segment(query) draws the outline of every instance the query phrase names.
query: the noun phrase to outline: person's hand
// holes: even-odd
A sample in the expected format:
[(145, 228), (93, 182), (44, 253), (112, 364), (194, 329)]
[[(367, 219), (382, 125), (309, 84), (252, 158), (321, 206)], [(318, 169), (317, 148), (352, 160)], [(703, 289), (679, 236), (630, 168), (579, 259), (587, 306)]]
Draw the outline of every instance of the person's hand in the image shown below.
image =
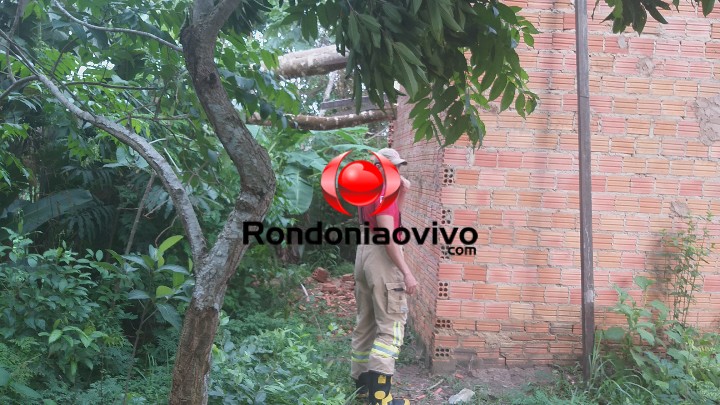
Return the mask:
[(411, 185), (411, 182), (407, 179), (405, 177), (401, 176), (401, 180), (403, 188), (407, 189), (406, 190), (410, 189)]
[(410, 295), (414, 294), (416, 290), (418, 284), (413, 274), (409, 272), (408, 272), (404, 274), (405, 291)]

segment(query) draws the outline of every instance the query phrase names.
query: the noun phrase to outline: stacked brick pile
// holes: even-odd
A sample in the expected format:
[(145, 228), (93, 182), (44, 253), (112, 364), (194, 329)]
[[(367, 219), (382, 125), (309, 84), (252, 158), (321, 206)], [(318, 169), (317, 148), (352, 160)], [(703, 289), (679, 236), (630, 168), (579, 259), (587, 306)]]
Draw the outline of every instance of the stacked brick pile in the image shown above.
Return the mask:
[[(407, 115), (411, 106), (401, 104), (392, 143), (411, 164), (404, 173), (414, 184), (403, 219), (407, 226), (431, 226), (432, 220), (446, 226), (473, 226), (479, 231), (476, 257), (448, 256), (438, 245), (406, 246), (407, 255), (421, 282), (420, 294), (412, 300), (412, 323), (430, 352), (435, 371), (447, 370), (458, 366), (554, 364), (576, 361), (580, 353), (580, 271), (574, 34), (574, 10), (569, 0), (513, 0), (505, 3), (525, 8), (523, 12), (541, 32), (535, 38), (535, 49), (520, 49), (521, 63), (531, 76), (531, 87), (541, 98), (536, 112), (524, 120), (513, 111), (483, 115), (489, 133), (479, 151), (462, 141), (442, 152), (436, 142), (413, 144), (414, 135)], [(669, 12), (668, 26), (649, 21), (643, 34), (612, 34), (610, 24), (600, 22), (609, 11), (601, 3), (589, 28), (590, 72), (596, 308), (596, 323), (602, 328), (624, 321), (605, 310), (618, 299), (612, 284), (629, 289), (636, 298), (640, 292), (631, 282), (635, 275), (654, 277), (653, 269), (660, 263), (660, 230), (682, 226), (684, 214), (720, 213), (720, 10), (705, 18), (687, 2), (680, 2), (680, 12)], [(720, 321), (720, 275), (716, 253), (703, 268), (705, 280), (689, 319), (706, 329), (717, 328)], [(709, 225), (714, 240), (720, 235), (718, 222)], [(590, 13), (596, 2), (588, 1)]]

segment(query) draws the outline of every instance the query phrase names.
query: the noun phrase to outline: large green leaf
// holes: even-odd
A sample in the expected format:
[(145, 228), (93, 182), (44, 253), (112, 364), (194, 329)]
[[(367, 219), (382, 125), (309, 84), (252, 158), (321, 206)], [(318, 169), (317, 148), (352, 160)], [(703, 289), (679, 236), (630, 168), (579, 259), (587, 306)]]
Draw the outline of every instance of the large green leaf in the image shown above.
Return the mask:
[(715, 0), (701, 0), (702, 8), (703, 15), (705, 16), (709, 15), (712, 11), (714, 7), (715, 3)]
[(164, 241), (161, 243), (157, 250), (159, 255), (161, 255), (171, 247), (173, 246), (180, 241), (183, 237), (182, 235), (175, 235), (169, 237)]
[(38, 399), (43, 398), (38, 392), (27, 386), (23, 384), (16, 382), (11, 383), (11, 388), (18, 394), (26, 398), (34, 399)]
[(644, 329), (641, 328), (637, 330), (637, 331), (641, 338), (647, 342), (651, 345), (655, 345), (655, 336), (650, 332)]
[(155, 305), (159, 312), (163, 319), (164, 319), (174, 327), (180, 329), (181, 324), (181, 320), (180, 316), (177, 311), (174, 307), (168, 304), (160, 303)]
[(9, 214), (15, 215), (21, 212), (21, 216), (23, 223), (22, 232), (27, 233), (32, 232), (51, 220), (59, 218), (69, 213), (92, 206), (95, 203), (93, 197), (89, 191), (84, 189), (69, 189), (44, 197), (33, 203), (17, 201), (14, 202), (0, 214), (0, 218), (6, 217)]
[(623, 328), (619, 327), (612, 327), (603, 332), (603, 337), (609, 340), (614, 341), (618, 341), (624, 337), (625, 335), (625, 331)]
[(0, 368), (0, 387), (4, 387), (5, 386), (9, 383), (11, 375), (8, 371), (1, 367)]
[(634, 279), (635, 284), (637, 285), (644, 291), (650, 286), (655, 283), (655, 281), (646, 277), (642, 276), (635, 276)]
[(172, 288), (162, 285), (161, 285), (156, 288), (156, 298), (160, 298), (170, 296), (174, 294), (174, 290)]
[(128, 299), (141, 299), (139, 300), (149, 299), (150, 297), (145, 291), (139, 290), (131, 290), (128, 294)]
[(313, 197), (313, 187), (301, 174), (300, 169), (295, 166), (288, 166), (283, 172), (282, 176), (291, 183), (290, 187), (283, 191), (283, 195), (287, 200), (290, 206), (290, 211), (295, 215), (305, 213), (310, 207)]
[(57, 329), (54, 329), (49, 336), (48, 341), (48, 343), (52, 343), (59, 339), (61, 337), (62, 333), (62, 331)]
[(322, 172), (327, 164), (327, 160), (323, 158), (315, 151), (311, 150), (307, 151), (286, 152), (286, 163), (295, 166), (299, 166), (305, 169), (311, 169), (318, 172)]

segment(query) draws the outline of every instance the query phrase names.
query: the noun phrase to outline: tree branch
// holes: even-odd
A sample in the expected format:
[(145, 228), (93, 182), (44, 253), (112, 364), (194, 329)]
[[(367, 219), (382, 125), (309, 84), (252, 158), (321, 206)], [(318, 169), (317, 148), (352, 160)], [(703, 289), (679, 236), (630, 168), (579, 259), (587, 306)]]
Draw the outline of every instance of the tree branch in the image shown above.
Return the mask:
[(12, 69), (12, 62), (10, 56), (10, 50), (9, 43), (6, 47), (6, 52), (5, 52), (7, 64), (7, 69), (8, 77), (12, 83), (16, 82)]
[(133, 34), (152, 39), (178, 52), (182, 52), (182, 48), (165, 40), (150, 33), (133, 29), (105, 27), (94, 25), (83, 21), (75, 17), (60, 5), (57, 0), (52, 0), (52, 3), (64, 14), (73, 21), (88, 28), (109, 32), (117, 32)]
[(22, 86), (39, 78), (35, 75), (33, 75), (15, 81), (1, 94), (0, 95), (0, 101), (1, 101), (17, 88)]
[(16, 12), (14, 18), (13, 23), (10, 29), (9, 34), (10, 36), (14, 35), (19, 25), (23, 15), (26, 7), (30, 0), (18, 0), (17, 5)]
[[(208, 23), (212, 30), (214, 30), (213, 36), (216, 36), (221, 28), (230, 16), (238, 6), (242, 0), (222, 0), (213, 10), (210, 14), (208, 18)], [(207, 33), (211, 33), (210, 31)]]
[(329, 99), (332, 92), (334, 88), (337, 77), (337, 72), (330, 72), (328, 76), (328, 82), (324, 91), (322, 100), (320, 104), (319, 115), (324, 115), (325, 111), (322, 107), (323, 103), (324, 103)]
[(61, 104), (76, 116), (107, 132), (140, 154), (153, 169), (156, 175), (160, 178), (172, 200), (176, 210), (182, 221), (192, 251), (193, 259), (196, 263), (204, 258), (206, 243), (199, 221), (188, 195), (182, 183), (168, 162), (161, 154), (157, 152), (147, 140), (103, 116), (95, 115), (78, 107), (68, 99), (53, 81), (35, 67), (33, 63), (26, 58), (19, 47), (11, 40), (4, 31), (0, 30), (0, 36), (6, 40), (17, 58), (42, 82)]
[(149, 195), (156, 176), (154, 172), (151, 175), (144, 192), (139, 203), (128, 240), (124, 252), (125, 256), (129, 254), (131, 249), (143, 209), (146, 201)]
[(335, 45), (332, 45), (313, 49), (295, 52), (280, 56), (278, 62), (278, 68), (273, 72), (287, 79), (324, 74), (345, 68), (347, 63), (347, 57), (338, 53)]
[[(218, 236), (216, 243), (208, 254), (207, 273), (198, 270), (195, 289), (193, 297), (200, 308), (214, 307), (219, 311), (224, 294), (225, 283), (236, 269), (240, 258), (248, 246), (241, 243), (242, 222), (256, 220), (262, 217), (270, 205), (275, 188), (275, 178), (268, 153), (255, 140), (236, 110), (220, 80), (221, 76), (215, 64), (214, 51), (220, 26), (210, 26), (210, 22), (220, 23), (225, 18), (212, 18), (221, 10), (227, 15), (238, 0), (224, 0), (210, 13), (206, 13), (207, 17), (199, 21), (194, 20), (184, 28), (180, 35), (186, 63), (195, 91), (213, 129), (238, 172), (242, 186), (242, 191), (239, 195), (224, 227)], [(201, 13), (196, 6), (194, 12)], [(198, 286), (205, 285), (204, 289)]]
[(143, 87), (120, 85), (115, 85), (101, 82), (85, 81), (76, 81), (72, 82), (65, 83), (66, 86), (77, 85), (82, 85), (99, 86), (109, 88), (117, 89), (140, 90), (158, 90), (158, 87)]
[[(371, 110), (369, 111), (364, 111), (358, 114), (349, 114), (345, 115), (324, 117), (305, 115), (289, 116), (289, 125), (301, 130), (316, 130), (321, 131), (332, 130), (351, 127), (376, 122), (395, 120), (395, 112), (384, 112), (380, 110)], [(258, 114), (254, 114), (248, 121), (249, 124), (268, 126), (272, 126), (272, 122), (266, 120), (262, 120)]]
[(182, 115), (163, 117), (165, 116), (158, 116), (136, 115), (129, 115), (128, 117), (124, 117), (116, 121), (118, 123), (129, 119), (146, 120), (155, 122), (170, 121), (175, 121), (186, 120), (191, 117), (187, 114), (182, 114)]
[(199, 21), (212, 12), (213, 8), (214, 0), (194, 0), (192, 7), (192, 12), (191, 16), (193, 21)]

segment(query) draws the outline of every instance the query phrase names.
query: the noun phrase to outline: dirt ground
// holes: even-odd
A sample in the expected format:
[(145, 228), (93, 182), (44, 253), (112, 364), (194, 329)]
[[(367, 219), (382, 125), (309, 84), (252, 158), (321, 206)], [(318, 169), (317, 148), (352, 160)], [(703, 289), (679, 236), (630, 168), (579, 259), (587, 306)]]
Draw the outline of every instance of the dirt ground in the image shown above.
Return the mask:
[[(492, 368), (477, 370), (458, 369), (451, 375), (432, 375), (424, 365), (419, 351), (412, 346), (403, 348), (407, 351), (398, 364), (393, 383), (394, 396), (411, 400), (413, 404), (444, 404), (453, 395), (465, 388), (473, 390), (476, 394), (471, 404), (481, 400), (494, 403), (503, 403), (503, 397), (509, 393), (520, 393), (531, 384), (536, 385), (547, 385), (561, 377), (558, 371), (550, 367), (512, 368)], [(333, 278), (323, 269), (319, 269), (304, 284), (309, 298), (314, 302), (323, 302), (329, 310), (334, 312), (339, 319), (345, 319), (350, 329), (356, 313), (354, 294), (354, 281), (351, 274)]]
[(450, 396), (458, 393), (464, 388), (469, 388), (476, 393), (475, 398), (483, 398), (493, 401), (499, 400), (505, 395), (511, 392), (518, 392), (530, 383), (541, 385), (549, 383), (556, 378), (553, 370), (547, 367), (523, 368), (500, 368), (466, 371), (456, 371), (453, 375), (441, 376), (434, 376), (425, 368), (418, 364), (399, 365), (395, 379), (396, 396), (410, 399), (415, 403), (437, 404), (446, 403)]

